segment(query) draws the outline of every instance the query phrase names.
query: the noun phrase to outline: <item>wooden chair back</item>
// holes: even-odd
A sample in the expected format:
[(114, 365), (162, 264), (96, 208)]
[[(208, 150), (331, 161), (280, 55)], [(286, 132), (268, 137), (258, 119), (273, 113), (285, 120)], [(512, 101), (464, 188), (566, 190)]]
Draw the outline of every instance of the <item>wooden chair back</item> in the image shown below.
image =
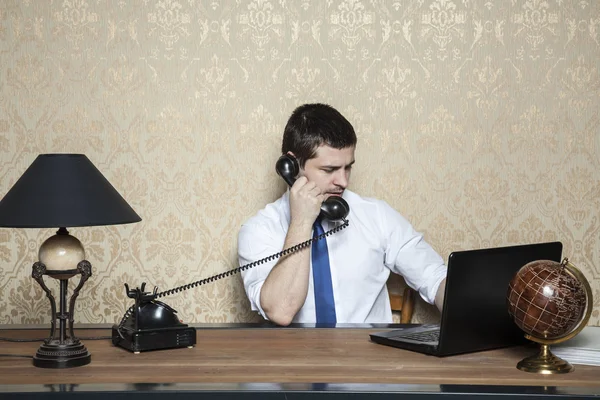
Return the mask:
[(396, 278), (391, 278), (388, 282), (388, 290), (392, 312), (400, 312), (400, 323), (410, 323), (413, 315), (416, 293), (413, 289), (405, 285), (404, 290), (389, 290), (389, 286), (394, 285), (400, 285), (398, 280), (402, 281), (401, 277)]

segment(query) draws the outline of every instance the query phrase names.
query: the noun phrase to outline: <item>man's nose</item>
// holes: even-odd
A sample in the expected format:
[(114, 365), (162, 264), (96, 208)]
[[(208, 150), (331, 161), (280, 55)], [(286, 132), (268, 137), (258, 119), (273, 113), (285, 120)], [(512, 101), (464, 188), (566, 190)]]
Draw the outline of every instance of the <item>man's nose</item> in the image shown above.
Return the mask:
[(348, 183), (348, 173), (345, 169), (341, 169), (336, 173), (335, 178), (333, 183), (335, 184), (335, 185), (345, 189), (347, 187)]

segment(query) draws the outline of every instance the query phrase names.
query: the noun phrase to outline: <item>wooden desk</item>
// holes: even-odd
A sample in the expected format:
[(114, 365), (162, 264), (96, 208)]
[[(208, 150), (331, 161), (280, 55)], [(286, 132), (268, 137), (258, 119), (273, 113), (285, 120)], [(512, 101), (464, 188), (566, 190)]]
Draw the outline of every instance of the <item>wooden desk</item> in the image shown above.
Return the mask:
[[(371, 343), (367, 334), (383, 329), (342, 329), (280, 328), (260, 329), (237, 328), (233, 329), (197, 329), (197, 347), (157, 351), (135, 354), (115, 346), (108, 340), (82, 340), (92, 355), (92, 363), (86, 366), (68, 369), (44, 369), (33, 367), (31, 358), (39, 346), (39, 342), (0, 342), (0, 398), (25, 398), (55, 394), (60, 391), (71, 391), (83, 394), (89, 400), (91, 394), (112, 391), (145, 396), (159, 394), (173, 396), (195, 393), (240, 394), (247, 396), (292, 394), (331, 395), (349, 392), (371, 396), (421, 396), (438, 394), (471, 396), (486, 395), (486, 399), (492, 399), (494, 394), (504, 398), (508, 393), (516, 396), (545, 395), (555, 397), (581, 395), (600, 398), (600, 367), (576, 365), (574, 372), (562, 375), (539, 375), (518, 371), (515, 366), (518, 361), (534, 352), (533, 348), (512, 348), (440, 358)], [(6, 337), (44, 337), (47, 332), (40, 330), (4, 330), (0, 335)], [(110, 336), (110, 329), (89, 330), (76, 330), (78, 337)]]

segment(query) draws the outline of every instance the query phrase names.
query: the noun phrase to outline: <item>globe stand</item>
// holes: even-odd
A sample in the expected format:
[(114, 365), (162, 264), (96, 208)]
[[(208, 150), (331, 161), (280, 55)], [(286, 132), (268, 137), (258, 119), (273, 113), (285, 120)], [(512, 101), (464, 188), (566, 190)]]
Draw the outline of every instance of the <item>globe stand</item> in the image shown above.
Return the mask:
[(582, 284), (586, 295), (586, 310), (584, 316), (574, 328), (569, 332), (560, 337), (549, 339), (541, 338), (526, 334), (525, 338), (539, 344), (540, 348), (539, 354), (522, 359), (517, 365), (517, 368), (523, 371), (542, 374), (554, 374), (567, 373), (573, 371), (574, 367), (568, 362), (553, 354), (550, 350), (550, 345), (557, 344), (568, 340), (576, 336), (587, 324), (591, 315), (593, 306), (593, 293), (588, 281), (578, 268), (569, 262), (568, 258), (564, 258), (560, 264), (563, 269)]
[(540, 343), (540, 350), (537, 355), (528, 357), (524, 359), (517, 364), (517, 368), (526, 372), (545, 374), (552, 374), (567, 373), (572, 371), (573, 367), (570, 363), (555, 355), (551, 352), (548, 344)]

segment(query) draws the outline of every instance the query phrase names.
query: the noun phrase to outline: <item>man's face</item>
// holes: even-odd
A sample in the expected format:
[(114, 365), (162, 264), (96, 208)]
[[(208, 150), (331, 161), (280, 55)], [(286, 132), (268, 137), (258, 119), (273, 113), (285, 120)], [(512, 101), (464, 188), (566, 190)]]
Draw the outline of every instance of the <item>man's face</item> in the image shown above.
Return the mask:
[(337, 149), (324, 145), (317, 147), (316, 156), (306, 161), (304, 168), (301, 168), (300, 175), (305, 177), (310, 181), (314, 182), (325, 195), (325, 199), (332, 195), (336, 195), (341, 196), (343, 192), (349, 184), (351, 169), (355, 161), (354, 155), (355, 151), (355, 146), (342, 149)]

